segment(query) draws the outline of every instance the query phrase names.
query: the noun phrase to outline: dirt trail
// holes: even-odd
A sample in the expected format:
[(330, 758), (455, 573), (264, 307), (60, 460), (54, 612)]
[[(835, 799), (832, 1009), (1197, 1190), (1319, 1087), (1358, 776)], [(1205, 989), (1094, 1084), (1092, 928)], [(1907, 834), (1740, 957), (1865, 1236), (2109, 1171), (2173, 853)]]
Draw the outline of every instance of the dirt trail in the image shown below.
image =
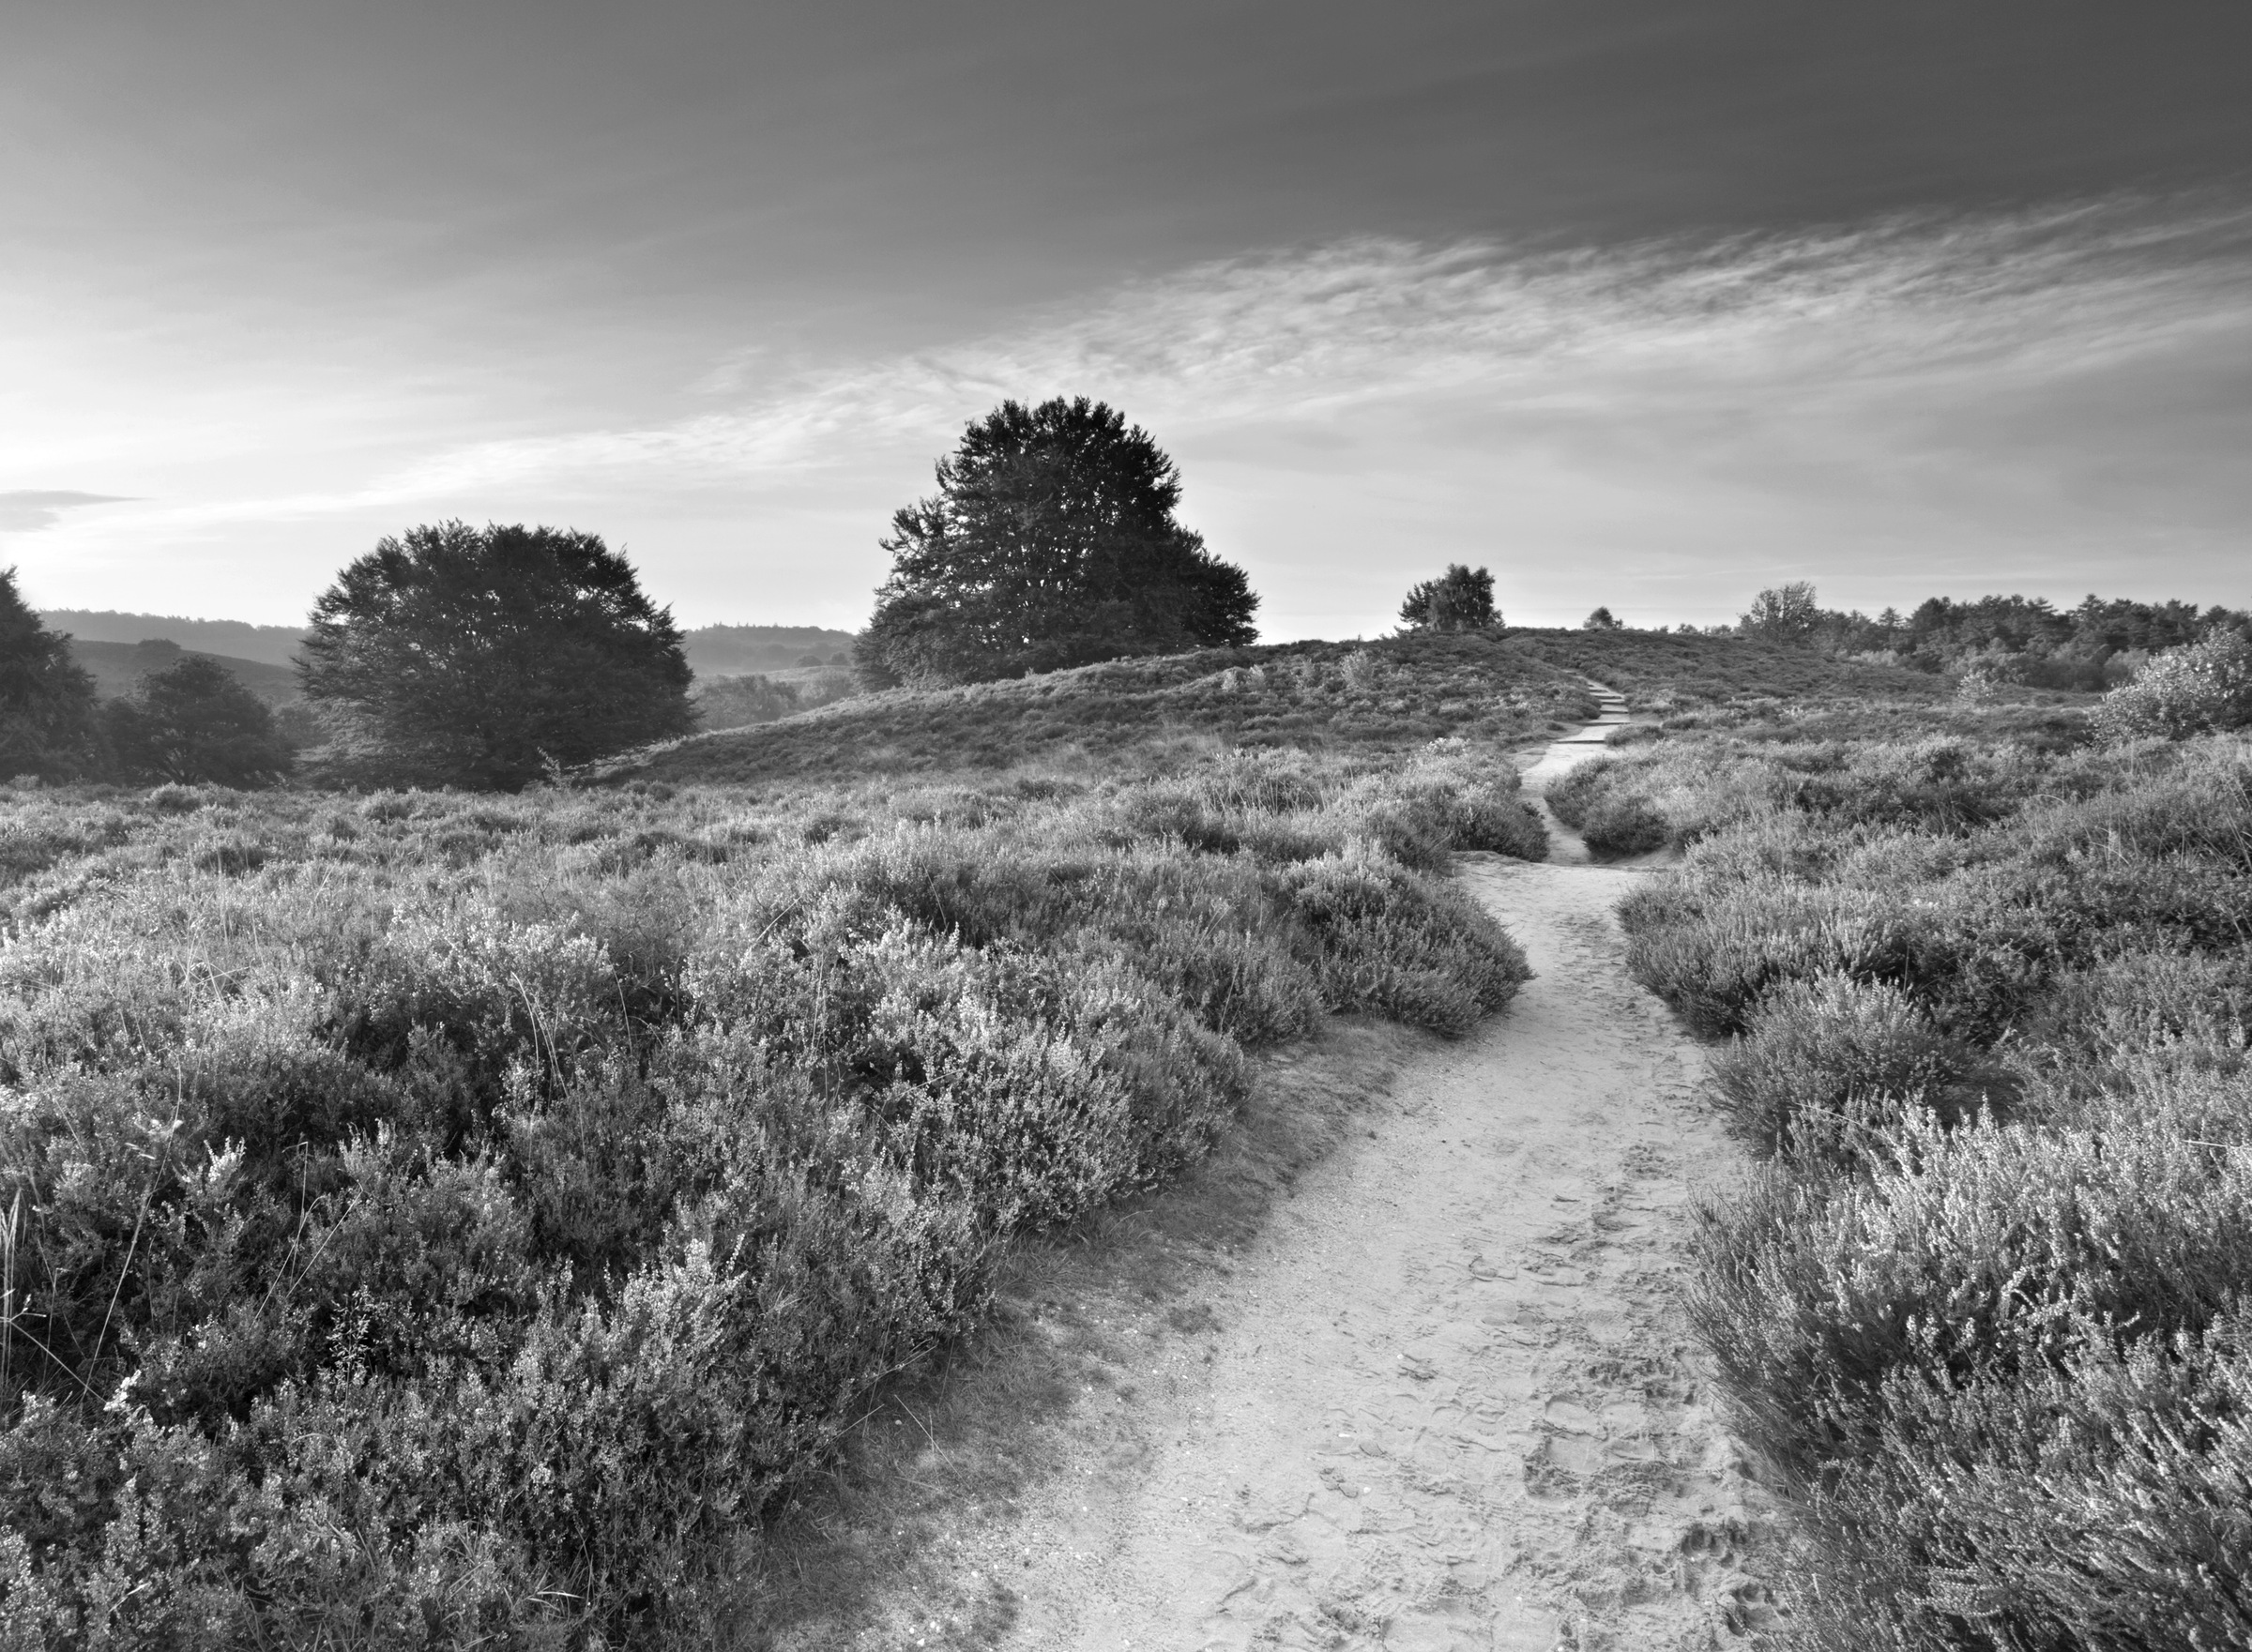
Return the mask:
[[(1365, 1134), (1316, 1167), (1211, 1297), (1215, 1334), (1200, 1365), (1181, 1355), (1150, 1372), (1126, 1450), (1074, 1464), (1018, 1506), (1010, 1548), (1014, 1619), (998, 1644), (1026, 1649), (1704, 1647), (1764, 1614), (1765, 1591), (1740, 1566), (1759, 1505), (1717, 1419), (1679, 1307), (1685, 1205), (1692, 1187), (1735, 1175), (1735, 1153), (1690, 1096), (1700, 1055), (1624, 974), (1612, 905), (1638, 873), (1578, 864), (1534, 865), (1466, 856), (1464, 880), (1525, 945), (1539, 976), (1504, 1015), (1461, 1044), (1424, 1047), (1402, 1067)], [(1535, 787), (1576, 755), (1551, 751)]]

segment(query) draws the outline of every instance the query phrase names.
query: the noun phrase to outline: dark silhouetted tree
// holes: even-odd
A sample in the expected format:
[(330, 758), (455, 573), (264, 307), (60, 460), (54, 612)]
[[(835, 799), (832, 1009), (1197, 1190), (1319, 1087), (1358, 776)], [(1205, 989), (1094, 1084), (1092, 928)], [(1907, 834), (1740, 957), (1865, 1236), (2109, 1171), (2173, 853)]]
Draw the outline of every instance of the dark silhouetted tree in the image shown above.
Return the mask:
[(1582, 623), (1582, 629), (1591, 630), (1616, 630), (1624, 629), (1621, 622), (1615, 617), (1606, 606), (1597, 606)]
[(896, 513), (883, 547), (895, 560), (856, 650), (856, 662), (870, 686), (930, 685), (995, 679), (1117, 658), (1250, 643), (1256, 602), (1242, 570), (1213, 556), (1173, 515), (1181, 492), (1178, 470), (1144, 432), (1108, 406), (1081, 398), (1028, 407), (1012, 401), (966, 430), (958, 448), (936, 464), (937, 493)]
[(1473, 570), (1462, 565), (1450, 565), (1440, 579), (1423, 582), (1412, 587), (1403, 601), (1399, 614), (1404, 629), (1418, 630), (1466, 631), (1500, 626), (1503, 618), (1494, 605), (1494, 577), (1483, 567)]
[(631, 565), (596, 536), (567, 530), (492, 525), (480, 530), (454, 522), (415, 529), (351, 563), (315, 604), (298, 670), (305, 692), (336, 735), (333, 753), (338, 772), (383, 781), (515, 789), (555, 765), (569, 766), (692, 730), (691, 673), (672, 616), (643, 594)]
[(50, 631), (22, 599), (13, 568), (0, 570), (0, 781), (23, 773), (56, 781), (89, 778), (99, 773), (102, 762), (93, 678), (72, 659), (68, 634)]
[(294, 749), (278, 727), (273, 711), (214, 658), (186, 653), (173, 666), (143, 676), (134, 697), (108, 702), (102, 716), (119, 767), (131, 778), (251, 788), (285, 779), (294, 765)]

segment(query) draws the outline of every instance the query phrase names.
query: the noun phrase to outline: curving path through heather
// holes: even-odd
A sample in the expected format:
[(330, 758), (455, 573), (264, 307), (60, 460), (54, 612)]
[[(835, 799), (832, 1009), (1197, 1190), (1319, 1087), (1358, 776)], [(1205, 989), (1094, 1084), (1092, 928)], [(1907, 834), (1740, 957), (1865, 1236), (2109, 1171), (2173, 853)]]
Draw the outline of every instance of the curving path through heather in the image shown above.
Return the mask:
[[(1021, 1510), (1015, 1621), (997, 1644), (1014, 1648), (1411, 1648), (1425, 1652), (1567, 1647), (1699, 1648), (1765, 1614), (1765, 1592), (1740, 1563), (1759, 1521), (1757, 1493), (1737, 1468), (1681, 1311), (1685, 1210), (1693, 1187), (1734, 1175), (1735, 1153), (1691, 1096), (1700, 1054), (1624, 973), (1612, 908), (1636, 871), (1466, 856), (1464, 881), (1516, 934), (1539, 974), (1506, 1013), (1460, 1044), (1423, 1046), (1401, 1068), (1367, 1135), (1317, 1166), (1212, 1299), (1216, 1330), (1203, 1363), (1182, 1358), (1142, 1396), (1136, 1449), (1077, 1465)], [(1552, 748), (1529, 771), (1531, 791), (1593, 751), (1626, 714), (1619, 700), (1600, 724)]]
[[(1277, 1058), (1231, 1154), (1267, 1178), (1217, 1245), (1197, 1235), (1211, 1200), (1239, 1197), (1220, 1160), (1086, 1249), (1059, 1251), (976, 1371), (877, 1417), (869, 1486), (808, 1510), (809, 1538), (768, 1566), (766, 1604), (738, 1643), (754, 1652), (1104, 1652), (1284, 1648), (1408, 1652), (1646, 1652), (1711, 1647), (1771, 1615), (1756, 1574), (1765, 1505), (1738, 1465), (1681, 1308), (1691, 1190), (1739, 1175), (1738, 1155), (1693, 1095), (1702, 1054), (1627, 977), (1613, 906), (1641, 871), (1595, 865), (1553, 821), (1560, 854), (1547, 865), (1466, 855), (1461, 879), (1515, 934), (1538, 973), (1507, 1011), (1457, 1043), (1362, 1023)], [(1599, 750), (1626, 707), (1606, 690), (1603, 720), (1546, 749), (1524, 772), (1529, 796)], [(1328, 1145), (1284, 1162), (1259, 1143), (1302, 1123)]]

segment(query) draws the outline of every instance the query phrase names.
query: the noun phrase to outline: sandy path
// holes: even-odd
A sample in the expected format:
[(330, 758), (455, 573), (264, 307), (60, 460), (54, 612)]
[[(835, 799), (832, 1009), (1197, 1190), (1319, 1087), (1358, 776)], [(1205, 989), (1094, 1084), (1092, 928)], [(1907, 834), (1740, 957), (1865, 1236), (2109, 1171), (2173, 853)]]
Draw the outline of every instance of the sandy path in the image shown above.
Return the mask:
[(1581, 865), (1529, 865), (1466, 856), (1465, 881), (1513, 929), (1540, 974), (1507, 1013), (1461, 1044), (1425, 1046), (1400, 1069), (1373, 1129), (1315, 1169), (1211, 1299), (1216, 1330), (1203, 1359), (1151, 1370), (1129, 1450), (1086, 1464), (1020, 1509), (1024, 1569), (1011, 1578), (1018, 1613), (1001, 1645), (1025, 1648), (1499, 1648), (1706, 1646), (1763, 1611), (1764, 1591), (1738, 1565), (1758, 1507), (1712, 1410), (1678, 1305), (1688, 1190), (1735, 1174), (1735, 1153), (1690, 1096), (1699, 1054), (1624, 974), (1611, 906), (1637, 873)]

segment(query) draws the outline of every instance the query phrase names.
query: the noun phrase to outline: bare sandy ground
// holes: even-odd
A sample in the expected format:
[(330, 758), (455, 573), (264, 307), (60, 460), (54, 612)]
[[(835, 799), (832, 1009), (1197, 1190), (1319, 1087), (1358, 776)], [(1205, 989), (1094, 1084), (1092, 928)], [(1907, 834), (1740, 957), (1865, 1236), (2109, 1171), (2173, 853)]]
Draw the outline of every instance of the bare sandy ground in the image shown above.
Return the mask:
[(1757, 1492), (1735, 1466), (1679, 1311), (1683, 1209), (1691, 1185), (1731, 1175), (1735, 1153), (1689, 1097), (1698, 1054), (1623, 974), (1610, 905), (1636, 873), (1476, 857), (1464, 875), (1526, 946), (1540, 975), (1505, 1015), (1463, 1044), (1424, 1049), (1400, 1069), (1369, 1137), (1318, 1165), (1218, 1294), (1209, 1364), (1179, 1353), (1142, 1401), (1162, 1410), (1155, 1438), (1131, 1460), (1081, 1463), (1073, 1483), (1027, 1497), (1019, 1521), (1027, 1565), (1010, 1581), (1022, 1605), (1003, 1645), (1027, 1648), (1702, 1648), (1765, 1614), (1765, 1591), (1738, 1563), (1759, 1521)]
[[(768, 1569), (784, 1586), (749, 1645), (778, 1649), (948, 1647), (1043, 1652), (1223, 1648), (1657, 1649), (1714, 1646), (1771, 1615), (1757, 1574), (1766, 1507), (1737, 1463), (1680, 1308), (1690, 1191), (1740, 1175), (1739, 1156), (1692, 1094), (1702, 1054), (1626, 976), (1612, 905), (1642, 872), (1593, 866), (1568, 834), (1548, 866), (1464, 856), (1464, 882), (1516, 934), (1539, 974), (1505, 1013), (1456, 1044), (1395, 1029), (1348, 1028), (1275, 1068), (1264, 1131), (1289, 1133), (1293, 1096), (1320, 1144), (1276, 1161), (1272, 1143), (1240, 1143), (1236, 1163), (1034, 1268), (1031, 1295), (999, 1319), (979, 1369), (942, 1380), (870, 1428), (881, 1473), (812, 1519), (823, 1541)], [(1529, 792), (1602, 749), (1585, 738), (1552, 748), (1526, 771)], [(1243, 1188), (1244, 1219), (1219, 1241), (1194, 1228), (1232, 1185)]]

